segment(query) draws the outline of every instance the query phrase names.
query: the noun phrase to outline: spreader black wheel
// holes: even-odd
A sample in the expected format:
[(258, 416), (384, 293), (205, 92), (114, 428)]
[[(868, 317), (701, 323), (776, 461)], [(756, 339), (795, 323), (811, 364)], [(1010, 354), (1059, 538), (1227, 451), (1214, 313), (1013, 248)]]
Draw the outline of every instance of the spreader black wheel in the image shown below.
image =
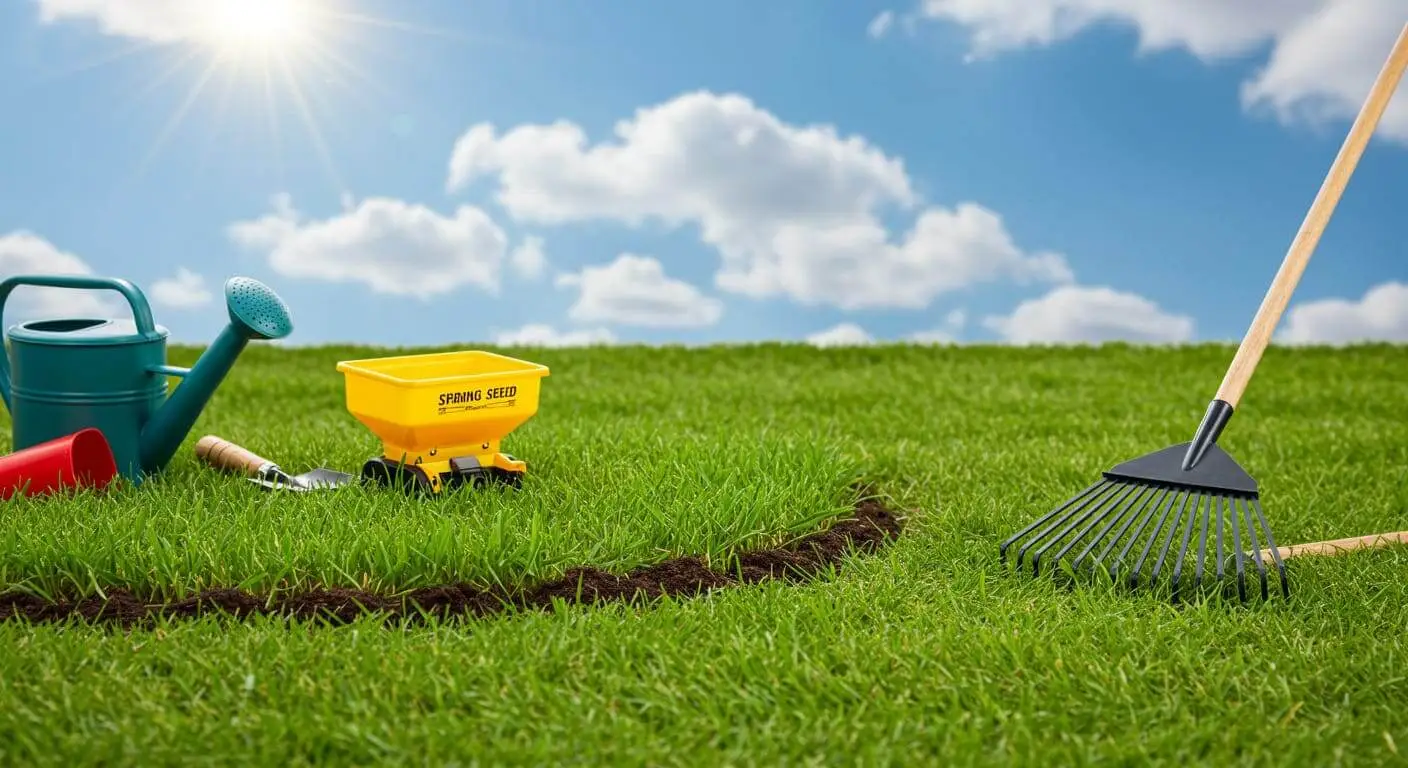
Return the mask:
[(392, 484), (393, 468), (380, 458), (374, 458), (365, 462), (362, 468), (361, 475), (364, 480), (383, 486), (388, 486)]
[(363, 465), (362, 476), (366, 479), (387, 487), (394, 487), (407, 492), (429, 492), (433, 490), (429, 477), (419, 466), (407, 465), (389, 461), (382, 457), (369, 460)]
[(398, 486), (409, 493), (429, 493), (434, 490), (428, 475), (421, 467), (413, 465), (400, 465), (398, 475)]

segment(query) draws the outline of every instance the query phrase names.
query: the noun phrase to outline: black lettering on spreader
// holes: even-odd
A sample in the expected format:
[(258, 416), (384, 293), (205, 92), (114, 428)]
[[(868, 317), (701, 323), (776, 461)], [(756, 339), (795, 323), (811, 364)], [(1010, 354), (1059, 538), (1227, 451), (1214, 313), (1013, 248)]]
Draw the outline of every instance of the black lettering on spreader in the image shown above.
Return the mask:
[[(517, 389), (516, 385), (503, 386), (461, 391), (442, 392), (438, 398), (438, 404), (441, 412), (465, 410), (484, 407), (512, 405), (512, 398), (516, 397)], [(461, 406), (456, 409), (451, 406)]]
[(469, 391), (449, 392), (440, 394), (439, 399), (439, 406), (477, 402), (483, 399), (483, 390), (473, 390)]

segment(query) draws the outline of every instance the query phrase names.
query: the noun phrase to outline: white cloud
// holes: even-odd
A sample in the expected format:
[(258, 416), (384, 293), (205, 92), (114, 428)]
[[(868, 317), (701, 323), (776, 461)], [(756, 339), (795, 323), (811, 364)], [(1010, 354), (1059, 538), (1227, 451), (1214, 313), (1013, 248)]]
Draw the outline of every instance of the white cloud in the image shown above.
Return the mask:
[(498, 201), (517, 219), (548, 225), (602, 219), (638, 226), (654, 221), (673, 227), (693, 224), (723, 258), (714, 282), (720, 289), (755, 298), (786, 296), (804, 304), (828, 304), (845, 309), (925, 307), (935, 296), (977, 283), (1001, 280), (1070, 282), (1070, 269), (1058, 253), (1027, 253), (1016, 245), (997, 214), (974, 203), (920, 210), (911, 231), (894, 237), (878, 217), (887, 205), (914, 212), (920, 203), (902, 164), (856, 136), (842, 137), (833, 126), (788, 124), (739, 95), (692, 92), (642, 110), (615, 127), (615, 140), (591, 145), (582, 129), (571, 122), (518, 126), (499, 136), (491, 124), (474, 125), (457, 140), (449, 163), (447, 189), (454, 192), (484, 175), (498, 175)]
[[(1316, 13), (1305, 15), (1281, 34), (1265, 67), (1243, 85), (1241, 94), (1244, 105), (1251, 108), (1268, 107), (1286, 124), (1302, 120), (1315, 125), (1334, 120), (1354, 119), (1408, 15), (1402, 0), (1340, 0), (1326, 4)], [(1377, 134), (1408, 143), (1408, 98), (1394, 98), (1386, 108)]]
[(579, 291), (579, 298), (569, 311), (569, 318), (582, 323), (604, 323), (653, 327), (704, 327), (717, 323), (724, 311), (721, 300), (706, 296), (694, 286), (666, 275), (662, 264), (655, 258), (625, 253), (609, 264), (584, 268), (580, 273), (562, 275), (556, 280), (559, 286), (576, 287)]
[[(252, 4), (269, 6), (258, 21), (290, 21), (280, 30), (292, 36), (281, 41), (296, 44), (285, 48), (296, 48), (304, 32), (326, 31), (327, 26), (338, 21), (338, 14), (321, 12), (322, 0), (266, 0), (261, 3), (256, 0), (26, 0), (36, 6), (41, 24), (91, 24), (100, 34), (164, 45), (192, 42), (211, 44), (227, 44), (232, 42), (230, 28), (252, 18), (244, 7)], [(318, 18), (306, 18), (317, 13)]]
[(93, 21), (103, 34), (141, 39), (164, 44), (199, 36), (209, 24), (212, 2), (205, 0), (37, 0), (40, 22), (46, 24), (81, 21)]
[(869, 333), (854, 323), (844, 322), (830, 328), (812, 334), (806, 337), (806, 343), (819, 347), (857, 346), (871, 345), (876, 341)]
[[(128, 318), (131, 311), (115, 292), (51, 288), (20, 285), (15, 288), (4, 306), (4, 324), (50, 317), (110, 317), (121, 311)], [(33, 232), (18, 230), (0, 236), (0, 280), (23, 274), (94, 276), (94, 272), (84, 260), (73, 254), (62, 250)]]
[(965, 327), (967, 319), (966, 313), (960, 309), (955, 309), (948, 313), (943, 322), (939, 327), (913, 333), (908, 337), (910, 341), (923, 344), (944, 343), (951, 343), (956, 342), (960, 331)]
[(1103, 287), (1071, 286), (1058, 287), (1042, 297), (1022, 302), (1008, 316), (988, 316), (982, 324), (1012, 343), (1099, 343), (1109, 341), (1125, 341), (1137, 343), (1168, 343), (1190, 341), (1194, 332), (1194, 322), (1190, 317), (1168, 313), (1144, 297)]
[(158, 304), (177, 309), (190, 309), (204, 306), (210, 303), (213, 297), (202, 276), (184, 267), (179, 267), (175, 276), (159, 280), (153, 283), (150, 290), (152, 300)]
[(518, 329), (496, 333), (495, 344), (506, 346), (574, 347), (615, 344), (617, 339), (609, 329), (597, 328), (559, 331), (551, 326), (544, 324), (528, 324)]
[(358, 282), (378, 293), (428, 299), (470, 284), (492, 294), (497, 292), (508, 238), (483, 210), (470, 206), (461, 206), (449, 217), (417, 204), (386, 198), (367, 198), (337, 216), (322, 220), (306, 220), (292, 205), (288, 195), (278, 195), (274, 201), (275, 211), (258, 219), (231, 224), (228, 233), (235, 242), (247, 248), (266, 251), (270, 266), (285, 276), (336, 282)]
[(884, 10), (872, 19), (867, 28), (867, 34), (872, 38), (881, 38), (889, 31), (894, 22), (894, 13), (890, 10)]
[(1340, 344), (1377, 341), (1408, 342), (1408, 284), (1389, 281), (1369, 289), (1359, 300), (1329, 299), (1307, 302), (1294, 306), (1287, 311), (1277, 341), (1290, 344)]
[(543, 239), (536, 236), (527, 236), (513, 250), (509, 256), (509, 263), (512, 269), (520, 276), (530, 280), (540, 278), (546, 270), (547, 264)]
[[(1054, 45), (1102, 23), (1116, 23), (1137, 29), (1139, 54), (1181, 48), (1210, 64), (1271, 50), (1265, 64), (1244, 81), (1241, 93), (1244, 108), (1270, 110), (1285, 123), (1351, 118), (1356, 114), (1405, 21), (1405, 0), (1131, 0), (922, 0), (918, 15), (962, 24), (971, 31), (970, 59), (986, 58), (1017, 48)], [(1381, 135), (1408, 142), (1408, 100), (1399, 98), (1389, 105), (1379, 129)]]

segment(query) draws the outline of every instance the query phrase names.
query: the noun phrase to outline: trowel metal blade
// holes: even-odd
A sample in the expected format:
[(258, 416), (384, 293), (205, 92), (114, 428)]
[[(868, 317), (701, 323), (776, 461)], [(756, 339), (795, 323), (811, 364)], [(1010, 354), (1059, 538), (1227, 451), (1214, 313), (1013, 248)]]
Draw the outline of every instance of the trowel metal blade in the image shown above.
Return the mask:
[(299, 483), (310, 489), (319, 488), (334, 488), (350, 482), (353, 478), (352, 474), (321, 467), (299, 475), (294, 478)]
[(288, 478), (248, 477), (248, 481), (269, 490), (274, 490), (295, 491), (300, 492), (314, 490)]
[(351, 474), (325, 468), (319, 468), (293, 477), (283, 473), (274, 476), (254, 477), (248, 478), (249, 481), (271, 490), (286, 490), (302, 492), (306, 491), (332, 489), (347, 483), (353, 478)]

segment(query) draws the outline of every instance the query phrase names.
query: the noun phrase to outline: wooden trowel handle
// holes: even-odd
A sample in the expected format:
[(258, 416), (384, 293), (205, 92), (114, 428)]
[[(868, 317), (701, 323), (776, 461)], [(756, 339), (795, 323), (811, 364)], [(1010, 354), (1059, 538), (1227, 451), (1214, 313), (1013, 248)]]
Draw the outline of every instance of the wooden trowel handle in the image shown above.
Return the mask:
[[(1408, 530), (1397, 532), (1373, 534), (1290, 546), (1278, 547), (1277, 551), (1280, 558), (1284, 559), (1296, 556), (1317, 555), (1335, 555), (1361, 549), (1377, 549), (1397, 544), (1408, 544)], [(1271, 549), (1264, 549), (1259, 553), (1263, 560), (1270, 559)]]
[(1382, 68), (1289, 249), (1215, 397), (1236, 408), (1264, 351), (1271, 341), (1274, 330), (1359, 160), (1408, 65), (1408, 25), (1405, 25)]
[(218, 469), (254, 475), (272, 462), (237, 444), (214, 435), (206, 435), (196, 443), (195, 451), (198, 456), (212, 466)]

